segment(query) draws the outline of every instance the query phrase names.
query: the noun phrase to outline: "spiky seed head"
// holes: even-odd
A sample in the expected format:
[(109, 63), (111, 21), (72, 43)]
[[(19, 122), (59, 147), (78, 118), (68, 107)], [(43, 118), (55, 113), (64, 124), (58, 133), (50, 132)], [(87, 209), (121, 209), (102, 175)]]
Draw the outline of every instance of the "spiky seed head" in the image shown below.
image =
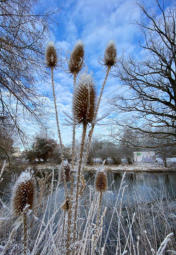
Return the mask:
[(57, 55), (56, 50), (53, 43), (51, 42), (47, 45), (46, 52), (46, 63), (48, 67), (52, 68), (56, 67), (57, 63)]
[(70, 204), (69, 199), (66, 199), (61, 206), (62, 210), (67, 211), (69, 210), (69, 206)]
[(115, 44), (113, 41), (110, 41), (107, 46), (106, 51), (105, 49), (104, 59), (104, 63), (107, 67), (111, 67), (116, 64), (116, 56), (117, 54)]
[(80, 41), (78, 41), (75, 46), (71, 54), (68, 66), (69, 66), (69, 71), (73, 74), (78, 74), (81, 69), (83, 65), (84, 59), (84, 47), (82, 42)]
[(17, 180), (14, 186), (12, 196), (12, 210), (15, 216), (20, 216), (23, 212), (26, 206), (28, 206), (29, 209), (33, 209), (35, 190), (35, 186), (31, 173), (27, 171), (24, 172), (23, 171)]
[(107, 189), (107, 175), (103, 172), (98, 172), (95, 178), (95, 187), (98, 192), (105, 192)]
[[(65, 178), (66, 182), (69, 182), (70, 181), (70, 177), (71, 171), (69, 163), (68, 162), (65, 166), (64, 164), (64, 170)], [(63, 177), (64, 179), (64, 176)]]
[(87, 74), (82, 74), (82, 76), (80, 78), (79, 83), (74, 92), (73, 105), (73, 111), (74, 117), (78, 124), (79, 123), (92, 123), (93, 119), (94, 119), (95, 109), (95, 104), (96, 94), (94, 84), (91, 76)]

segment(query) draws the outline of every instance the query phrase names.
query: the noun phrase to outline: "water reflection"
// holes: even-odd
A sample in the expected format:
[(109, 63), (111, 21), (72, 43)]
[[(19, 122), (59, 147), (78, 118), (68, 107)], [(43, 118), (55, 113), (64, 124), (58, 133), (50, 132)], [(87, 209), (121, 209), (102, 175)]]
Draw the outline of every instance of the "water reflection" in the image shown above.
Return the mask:
[[(122, 187), (125, 187), (125, 191), (123, 197), (123, 203), (126, 205), (130, 205), (139, 202), (151, 202), (160, 199), (172, 199), (176, 198), (176, 173), (126, 173), (126, 175)], [(108, 191), (104, 195), (104, 203), (108, 206), (116, 201), (119, 192), (119, 188), (121, 183), (123, 174), (119, 173), (108, 173)], [(87, 177), (89, 184), (90, 182), (92, 186), (94, 182), (94, 178), (95, 177), (91, 176), (91, 180)]]

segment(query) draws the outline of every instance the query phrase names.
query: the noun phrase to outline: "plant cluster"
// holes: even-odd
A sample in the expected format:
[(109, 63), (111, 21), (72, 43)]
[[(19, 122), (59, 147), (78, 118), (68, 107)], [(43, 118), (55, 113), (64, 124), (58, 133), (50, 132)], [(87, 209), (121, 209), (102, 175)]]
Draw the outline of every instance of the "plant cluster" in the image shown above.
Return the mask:
[[(72, 135), (73, 139), (72, 148), (72, 161), (70, 165), (64, 158), (62, 137), (56, 99), (54, 79), (54, 70), (57, 64), (57, 53), (52, 43), (47, 47), (46, 56), (47, 65), (51, 71), (51, 80), (56, 118), (57, 130), (61, 151), (61, 161), (59, 177), (55, 185), (54, 173), (53, 169), (50, 187), (50, 195), (48, 199), (44, 198), (47, 180), (38, 180), (38, 194), (36, 191), (36, 186), (32, 174), (28, 171), (22, 174), (17, 180), (13, 190), (12, 203), (13, 216), (19, 217), (23, 220), (12, 228), (9, 238), (2, 250), (2, 254), (22, 254), (26, 255), (30, 253), (31, 255), (46, 254), (50, 255), (61, 254), (72, 255), (119, 254), (140, 254), (141, 250), (146, 251), (150, 250), (154, 254), (162, 255), (169, 242), (172, 250), (174, 246), (173, 241), (172, 224), (167, 223), (167, 232), (164, 224), (164, 229), (165, 235), (159, 244), (148, 239), (147, 232), (140, 234), (145, 239), (140, 242), (137, 236), (137, 241), (133, 239), (132, 231), (138, 224), (134, 225), (135, 219), (135, 213), (129, 213), (127, 209), (126, 217), (127, 223), (123, 221), (122, 212), (122, 201), (126, 186), (124, 181), (125, 175), (123, 176), (115, 204), (110, 209), (102, 207), (103, 195), (107, 190), (108, 186), (107, 179), (107, 174), (104, 170), (104, 164), (97, 173), (94, 182), (95, 184), (93, 189), (88, 188), (84, 176), (83, 168), (87, 160), (92, 139), (93, 132), (96, 124), (98, 112), (103, 92), (109, 73), (112, 67), (116, 62), (116, 51), (115, 46), (111, 41), (108, 45), (105, 52), (104, 63), (106, 67), (106, 75), (98, 99), (96, 97), (95, 86), (92, 77), (87, 74), (82, 74), (77, 82), (78, 74), (83, 66), (84, 60), (84, 51), (83, 44), (79, 42), (75, 47), (70, 57), (69, 67), (70, 71), (73, 75), (74, 90), (73, 95), (73, 126)], [(23, 247), (19, 245), (12, 248), (11, 244), (20, 226), (23, 222)], [(75, 155), (76, 150), (75, 143), (76, 128), (78, 124), (82, 126), (82, 134), (80, 144), (79, 156), (77, 161)], [(58, 204), (57, 197), (65, 195), (63, 203)], [(112, 246), (110, 237), (113, 236), (115, 231), (117, 238)], [(115, 217), (117, 224), (115, 228), (111, 229)], [(112, 215), (106, 223), (107, 211)], [(140, 222), (141, 231), (145, 230)], [(156, 222), (159, 219), (153, 218)], [(22, 243), (19, 239), (18, 244)], [(74, 69), (72, 65), (76, 65)], [(33, 242), (29, 239), (32, 238)]]

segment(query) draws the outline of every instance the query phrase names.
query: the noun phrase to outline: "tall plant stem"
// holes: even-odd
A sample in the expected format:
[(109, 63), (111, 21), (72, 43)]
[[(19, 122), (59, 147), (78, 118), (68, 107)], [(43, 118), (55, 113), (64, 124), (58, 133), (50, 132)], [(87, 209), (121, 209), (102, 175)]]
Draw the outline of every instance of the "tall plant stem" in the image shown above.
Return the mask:
[(23, 214), (23, 232), (24, 236), (22, 237), (24, 237), (23, 241), (24, 249), (24, 255), (27, 255), (27, 216), (25, 211)]
[[(56, 97), (55, 92), (55, 88), (53, 74), (53, 68), (51, 68), (51, 81), (52, 85), (53, 97), (54, 100), (55, 114), (57, 128), (58, 138), (60, 143), (61, 153), (61, 173), (62, 171), (64, 158), (63, 151), (63, 147), (61, 134), (59, 122), (57, 107)], [(67, 186), (65, 176), (65, 171), (63, 175), (64, 177), (64, 186), (66, 197), (66, 198), (68, 197)]]
[[(71, 229), (72, 217), (72, 204), (73, 198), (74, 180), (74, 174), (73, 176), (75, 161), (75, 142), (76, 130), (75, 117), (73, 120), (72, 143), (72, 164), (71, 171), (72, 169), (71, 179), (70, 196), (69, 202), (68, 219), (67, 237), (66, 246), (66, 255), (69, 255), (70, 253), (70, 248), (69, 250), (70, 244)], [(75, 90), (76, 84), (76, 79), (77, 75), (78, 74), (74, 73), (74, 85), (73, 89)]]
[(85, 141), (87, 126), (87, 122), (84, 122), (83, 124), (83, 128), (81, 144), (79, 159), (78, 170), (77, 176), (76, 191), (76, 199), (75, 203), (74, 220), (74, 227), (73, 238), (73, 242), (75, 242), (76, 238), (77, 222), (78, 206), (79, 191), (80, 183), (81, 171), (83, 155)]
[[(75, 128), (76, 130), (75, 117), (73, 120), (73, 125), (72, 140), (72, 171), (74, 169), (75, 157), (75, 134), (76, 136)], [(74, 73), (74, 91), (76, 86), (76, 81), (77, 75), (78, 74)]]
[(103, 192), (100, 192), (99, 198), (99, 202), (97, 212), (96, 226), (96, 233), (98, 231), (98, 227), (100, 219), (101, 204), (102, 202)]
[(96, 223), (95, 234), (93, 242), (92, 246), (93, 244), (92, 255), (96, 254), (95, 253), (96, 247), (98, 240), (98, 230), (100, 219), (101, 206), (103, 194), (103, 192), (100, 192), (99, 197), (99, 201), (97, 211)]
[(84, 163), (86, 164), (90, 149), (92, 138), (93, 133), (96, 122), (98, 112), (102, 96), (104, 89), (105, 86), (107, 81), (108, 77), (111, 67), (108, 67), (107, 69), (105, 78), (103, 83), (101, 89), (99, 97), (96, 108), (94, 117), (94, 121), (93, 122), (90, 130), (88, 136), (88, 140), (86, 148), (85, 158), (84, 159)]

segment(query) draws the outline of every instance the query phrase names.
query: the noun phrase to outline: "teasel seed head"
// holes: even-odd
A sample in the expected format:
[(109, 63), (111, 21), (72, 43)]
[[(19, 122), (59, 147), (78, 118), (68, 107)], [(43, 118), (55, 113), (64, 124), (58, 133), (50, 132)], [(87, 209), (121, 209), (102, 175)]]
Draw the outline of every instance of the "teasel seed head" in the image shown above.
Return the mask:
[(61, 206), (62, 210), (67, 211), (68, 211), (70, 207), (69, 206), (70, 204), (69, 199), (66, 199)]
[(65, 177), (66, 182), (69, 182), (70, 180), (71, 175), (71, 171), (70, 166), (67, 160), (64, 161), (63, 172), (63, 180)]
[(93, 119), (94, 119), (95, 109), (95, 104), (96, 94), (94, 84), (91, 76), (85, 73), (86, 74), (82, 74), (80, 78), (79, 83), (74, 92), (73, 105), (73, 111), (74, 117), (78, 124), (79, 123), (92, 123)]
[(14, 215), (16, 216), (20, 216), (23, 212), (26, 206), (28, 206), (29, 210), (33, 208), (35, 192), (35, 186), (31, 173), (27, 171), (24, 172), (23, 171), (17, 180), (14, 186), (12, 196), (12, 210)]
[(57, 55), (56, 50), (53, 43), (51, 42), (49, 43), (48, 44), (46, 50), (46, 62), (47, 66), (51, 68), (55, 68), (57, 64)]
[(84, 47), (82, 42), (80, 41), (78, 41), (75, 46), (71, 54), (69, 62), (69, 71), (73, 74), (78, 74), (81, 69), (83, 65), (84, 59)]
[(96, 174), (95, 181), (95, 187), (98, 192), (105, 192), (107, 189), (107, 175), (103, 172), (99, 172)]
[(116, 56), (117, 54), (115, 44), (113, 41), (110, 41), (107, 46), (106, 51), (105, 49), (104, 60), (104, 65), (108, 66), (106, 67), (111, 67), (116, 64)]

